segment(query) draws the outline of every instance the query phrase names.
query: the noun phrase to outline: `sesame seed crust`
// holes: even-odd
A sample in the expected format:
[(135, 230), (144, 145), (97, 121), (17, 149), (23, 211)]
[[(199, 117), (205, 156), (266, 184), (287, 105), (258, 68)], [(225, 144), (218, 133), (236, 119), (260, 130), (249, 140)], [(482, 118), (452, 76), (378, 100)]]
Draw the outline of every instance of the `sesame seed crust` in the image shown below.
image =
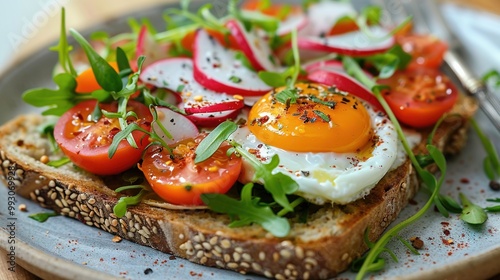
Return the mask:
[[(238, 228), (228, 228), (229, 217), (206, 210), (168, 210), (141, 204), (130, 208), (122, 218), (114, 216), (113, 209), (120, 196), (108, 186), (109, 178), (95, 176), (68, 168), (63, 171), (48, 166), (40, 161), (41, 156), (48, 153), (47, 142), (35, 135), (37, 125), (43, 121), (39, 116), (24, 116), (3, 126), (0, 130), (0, 171), (5, 184), (13, 184), (19, 194), (59, 213), (110, 233), (110, 240), (115, 236), (177, 256), (199, 264), (233, 270), (243, 274), (257, 274), (276, 279), (324, 279), (333, 277), (348, 268), (349, 264), (367, 250), (363, 240), (363, 232), (370, 227), (369, 240), (376, 239), (397, 215), (415, 193), (417, 184), (411, 165), (407, 162), (385, 176), (366, 198), (344, 206), (324, 206), (311, 212), (306, 223), (299, 223), (291, 220), (291, 232), (286, 238), (276, 238), (255, 225)], [(13, 144), (18, 142), (20, 132), (25, 140), (24, 146)], [(457, 123), (454, 130), (460, 129), (465, 124)], [(441, 138), (447, 135), (442, 131)], [(446, 139), (441, 141), (443, 146)]]

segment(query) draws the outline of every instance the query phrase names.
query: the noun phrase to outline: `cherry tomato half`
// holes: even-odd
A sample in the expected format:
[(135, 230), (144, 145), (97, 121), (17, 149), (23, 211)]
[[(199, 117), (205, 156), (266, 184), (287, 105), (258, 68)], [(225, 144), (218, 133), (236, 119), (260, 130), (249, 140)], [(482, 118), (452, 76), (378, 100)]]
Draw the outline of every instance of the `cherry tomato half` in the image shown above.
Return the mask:
[(241, 170), (242, 163), (241, 158), (234, 155), (229, 156), (225, 153), (231, 147), (229, 143), (224, 142), (214, 154), (208, 159), (200, 163), (194, 164), (195, 150), (199, 143), (206, 135), (201, 133), (197, 138), (183, 141), (176, 146), (173, 150), (173, 156), (164, 148), (156, 146), (150, 146), (147, 150), (140, 168), (143, 172), (147, 180), (156, 194), (169, 203), (181, 205), (203, 205), (200, 195), (204, 193), (226, 193), (233, 185), (236, 181)]
[(448, 47), (446, 43), (431, 35), (412, 34), (414, 35), (408, 35), (396, 36), (398, 44), (400, 44), (404, 51), (412, 55), (412, 59), (409, 64), (407, 68), (409, 69), (413, 69), (421, 67), (432, 68), (438, 68), (441, 66), (445, 52), (447, 51)]
[(380, 84), (388, 85), (391, 89), (385, 92), (383, 96), (400, 122), (413, 127), (426, 127), (435, 124), (443, 114), (449, 111), (454, 105), (458, 97), (458, 93), (457, 89), (447, 76), (436, 69), (430, 68), (419, 68), (415, 69), (397, 72), (390, 78), (378, 80)]
[[(137, 144), (138, 148), (131, 147), (125, 139), (120, 143), (113, 157), (108, 158), (108, 149), (112, 142), (115, 135), (121, 130), (117, 119), (112, 119), (102, 116), (96, 123), (89, 118), (97, 104), (96, 100), (89, 100), (78, 104), (61, 116), (54, 129), (54, 136), (61, 149), (68, 158), (77, 166), (92, 173), (100, 175), (110, 175), (122, 172), (132, 167), (140, 160), (143, 151), (149, 143), (148, 139), (145, 134), (139, 131), (131, 132)], [(137, 114), (138, 119), (130, 119), (129, 122), (135, 122), (148, 131), (153, 118), (147, 106), (131, 100), (127, 103), (133, 111)], [(100, 104), (100, 108), (112, 112), (116, 112), (117, 108), (117, 102), (106, 104)]]

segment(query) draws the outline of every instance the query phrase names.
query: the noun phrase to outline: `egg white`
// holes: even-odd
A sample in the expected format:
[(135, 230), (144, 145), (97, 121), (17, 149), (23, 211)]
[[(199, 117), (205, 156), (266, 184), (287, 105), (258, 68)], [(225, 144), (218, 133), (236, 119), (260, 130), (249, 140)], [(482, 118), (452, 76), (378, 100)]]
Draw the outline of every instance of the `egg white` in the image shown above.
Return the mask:
[[(406, 156), (399, 143), (397, 134), (393, 125), (387, 117), (382, 113), (374, 111), (370, 105), (363, 103), (369, 113), (374, 134), (377, 142), (369, 158), (362, 161), (356, 153), (343, 153), (323, 152), (319, 153), (307, 152), (294, 152), (288, 151), (262, 143), (255, 135), (250, 132), (247, 126), (240, 127), (231, 137), (245, 149), (255, 151), (261, 161), (267, 163), (276, 153), (280, 159), (280, 165), (272, 172), (281, 172), (290, 176), (298, 183), (300, 189), (295, 193), (316, 204), (334, 203), (341, 204), (347, 204), (368, 194), (371, 190), (389, 170), (396, 168), (402, 163)], [(253, 181), (254, 173), (253, 167), (244, 160), (242, 171), (239, 180), (244, 183)]]

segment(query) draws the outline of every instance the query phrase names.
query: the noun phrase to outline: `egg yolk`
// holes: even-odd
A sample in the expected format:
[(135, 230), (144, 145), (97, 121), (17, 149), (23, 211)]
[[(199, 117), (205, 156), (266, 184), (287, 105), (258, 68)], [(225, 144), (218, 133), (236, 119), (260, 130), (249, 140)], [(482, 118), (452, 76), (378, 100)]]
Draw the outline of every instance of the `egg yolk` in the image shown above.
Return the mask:
[(299, 83), (293, 89), (279, 88), (263, 96), (252, 108), (249, 114), (249, 129), (259, 140), (268, 145), (289, 151), (304, 152), (336, 152), (340, 153), (353, 152), (359, 152), (370, 141), (373, 131), (369, 114), (363, 105), (355, 96), (343, 94), (333, 87), (328, 87), (317, 84)]

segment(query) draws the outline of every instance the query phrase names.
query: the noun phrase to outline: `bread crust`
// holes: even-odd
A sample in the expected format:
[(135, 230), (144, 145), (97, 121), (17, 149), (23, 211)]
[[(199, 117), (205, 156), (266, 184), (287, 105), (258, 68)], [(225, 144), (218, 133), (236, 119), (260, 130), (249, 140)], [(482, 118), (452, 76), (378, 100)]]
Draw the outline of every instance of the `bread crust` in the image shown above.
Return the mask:
[[(39, 157), (49, 152), (47, 141), (40, 137), (37, 128), (45, 119), (37, 115), (22, 115), (0, 127), (0, 162), (2, 178), (7, 186), (7, 177), (11, 176), (8, 181), (14, 183), (19, 194), (30, 198), (43, 206), (92, 226), (129, 240), (203, 265), (218, 267), (244, 273), (254, 273), (277, 279), (325, 279), (335, 276), (348, 268), (349, 264), (368, 250), (362, 235), (368, 227), (370, 240), (376, 240), (418, 191), (418, 182), (411, 164), (408, 160), (396, 169), (388, 173), (365, 198), (343, 206), (335, 205), (322, 206), (309, 216), (306, 224), (291, 220), (291, 233), (285, 238), (274, 237), (256, 225), (239, 228), (228, 228), (229, 217), (207, 210), (168, 210), (141, 204), (129, 208), (125, 216), (118, 219), (113, 213), (113, 207), (121, 196), (105, 185), (109, 178), (96, 176), (74, 169), (57, 169), (41, 163)], [(434, 139), (437, 147), (448, 153), (455, 154), (465, 145), (468, 120), (477, 108), (473, 99), (461, 97), (453, 112), (459, 113), (446, 119), (436, 132)], [(415, 150), (424, 150), (424, 140)], [(420, 131), (425, 138), (429, 131)]]

